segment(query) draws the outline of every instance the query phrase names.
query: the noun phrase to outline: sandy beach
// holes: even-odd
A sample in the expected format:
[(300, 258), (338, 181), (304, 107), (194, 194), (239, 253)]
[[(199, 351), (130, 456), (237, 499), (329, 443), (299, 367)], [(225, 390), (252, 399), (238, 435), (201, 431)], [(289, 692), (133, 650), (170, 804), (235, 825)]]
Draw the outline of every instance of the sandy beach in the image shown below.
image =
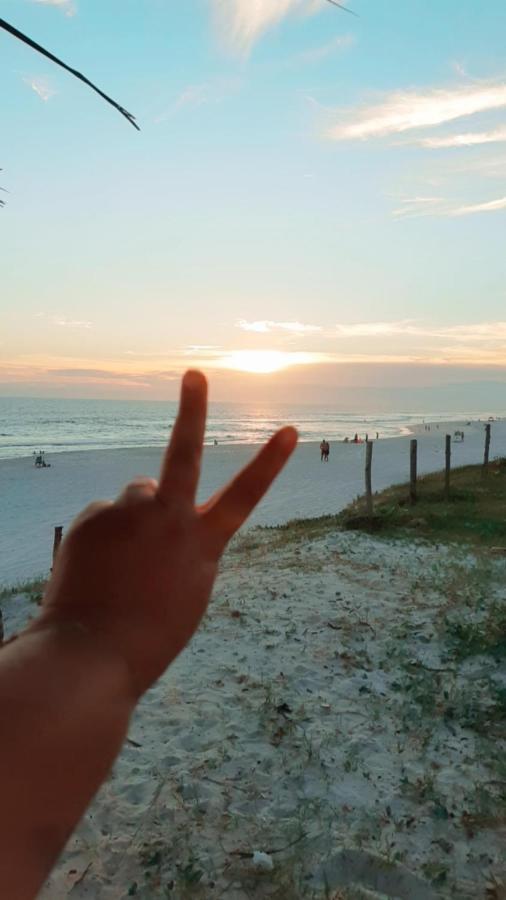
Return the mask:
[[(479, 617), (505, 596), (506, 561), (473, 556), (463, 547), (444, 547), (326, 530), (315, 523), (307, 536), (288, 530), (247, 532), (227, 552), (208, 616), (189, 647), (141, 702), (114, 771), (83, 820), (42, 895), (43, 900), (151, 898), (248, 900), (252, 898), (359, 900), (499, 899), (504, 869), (504, 734), (487, 714), (493, 693), (506, 687), (505, 668), (488, 656), (460, 659), (452, 641), (452, 621)], [(36, 608), (24, 597), (13, 597), (3, 605), (7, 635), (18, 629)]]
[[(35, 469), (31, 458), (0, 461), (0, 496), (2, 500), (2, 530), (0, 538), (0, 584), (10, 584), (49, 572), (54, 525), (68, 526), (76, 514), (87, 504), (96, 499), (113, 498), (127, 481), (138, 475), (158, 476), (161, 456), (160, 448), (143, 448), (53, 454), (49, 459), (52, 468)], [(329, 464), (322, 466), (317, 443), (301, 443), (287, 467), (251, 519), (250, 527), (256, 524), (280, 524), (295, 518), (315, 517), (339, 511), (364, 491), (364, 445), (332, 443)], [(453, 466), (479, 462), (483, 457), (483, 423), (475, 422), (470, 426), (452, 421), (447, 427), (441, 422), (427, 433), (422, 426), (414, 430), (419, 441), (419, 474), (440, 470), (444, 464), (444, 435), (462, 427), (465, 432), (465, 443), (452, 443)], [(257, 448), (253, 446), (221, 445), (206, 447), (199, 497), (205, 499), (246, 462)], [(381, 440), (381, 436), (374, 446), (373, 471), (373, 490), (381, 490), (389, 485), (406, 481), (409, 470), (409, 436)], [(506, 421), (493, 422), (491, 455), (506, 455)]]

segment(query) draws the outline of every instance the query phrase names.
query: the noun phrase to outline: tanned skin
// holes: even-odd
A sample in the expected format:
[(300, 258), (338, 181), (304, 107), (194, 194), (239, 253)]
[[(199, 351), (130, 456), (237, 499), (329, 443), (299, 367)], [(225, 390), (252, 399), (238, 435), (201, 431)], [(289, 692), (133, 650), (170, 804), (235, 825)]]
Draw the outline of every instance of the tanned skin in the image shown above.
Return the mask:
[(183, 379), (179, 412), (164, 459), (159, 481), (144, 478), (127, 486), (117, 501), (93, 503), (77, 518), (60, 548), (39, 618), (0, 651), (0, 718), (4, 728), (0, 745), (0, 882), (2, 895), (11, 900), (30, 900), (37, 895), (72, 832), (109, 771), (125, 739), (132, 712), (145, 691), (161, 676), (194, 634), (206, 610), (222, 552), (285, 465), (296, 444), (297, 436), (293, 428), (281, 429), (228, 485), (201, 507), (195, 505), (206, 419), (207, 385), (203, 374), (190, 370)]

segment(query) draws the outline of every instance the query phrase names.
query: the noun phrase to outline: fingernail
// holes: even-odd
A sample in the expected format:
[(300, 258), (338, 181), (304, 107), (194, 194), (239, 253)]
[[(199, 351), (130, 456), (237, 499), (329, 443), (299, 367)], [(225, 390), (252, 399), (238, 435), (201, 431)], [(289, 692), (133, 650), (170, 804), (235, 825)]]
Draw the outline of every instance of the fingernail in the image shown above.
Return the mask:
[(288, 426), (282, 430), (279, 437), (280, 441), (284, 447), (295, 447), (298, 440), (298, 433), (296, 429), (292, 426)]
[(207, 388), (207, 380), (204, 374), (198, 370), (189, 370), (184, 374), (183, 381), (183, 386), (188, 389), (193, 390), (201, 390)]

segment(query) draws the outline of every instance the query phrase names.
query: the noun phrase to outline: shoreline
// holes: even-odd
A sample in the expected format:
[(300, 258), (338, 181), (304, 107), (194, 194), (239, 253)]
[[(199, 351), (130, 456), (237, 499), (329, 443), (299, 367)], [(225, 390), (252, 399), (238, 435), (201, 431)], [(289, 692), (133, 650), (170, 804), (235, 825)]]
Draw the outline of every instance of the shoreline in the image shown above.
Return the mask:
[[(474, 428), (480, 425), (484, 427), (487, 423), (496, 424), (506, 422), (506, 415), (491, 418), (471, 419), (464, 417), (453, 419), (431, 420), (425, 422), (399, 426), (399, 433), (382, 435), (379, 431), (379, 438), (375, 439), (376, 429), (362, 434), (369, 434), (372, 443), (377, 440), (388, 441), (417, 436), (425, 433), (425, 425), (436, 432), (445, 429), (454, 430), (456, 426)], [(99, 453), (157, 451), (163, 450), (166, 445), (166, 440), (159, 443), (113, 445), (109, 447), (86, 448), (76, 445), (75, 449), (47, 450), (42, 447), (33, 450), (25, 455), (15, 456), (0, 456), (0, 466), (6, 463), (18, 460), (27, 461), (31, 460), (38, 449), (42, 450), (48, 458), (53, 456), (60, 457), (66, 454), (94, 454)], [(236, 448), (259, 447), (265, 443), (266, 438), (258, 441), (220, 441), (215, 445), (211, 439), (204, 441), (204, 449), (219, 447)], [(319, 439), (299, 437), (299, 444), (312, 444), (319, 447)], [(353, 442), (350, 437), (348, 441), (343, 438), (329, 438), (332, 446)], [(364, 436), (359, 443), (365, 443)], [(284, 425), (292, 425), (288, 420)], [(170, 430), (167, 435), (167, 440), (170, 435)]]
[[(92, 500), (114, 498), (127, 482), (138, 476), (158, 477), (163, 447), (148, 447), (64, 452), (46, 456), (52, 466), (45, 469), (35, 469), (29, 457), (0, 460), (0, 495), (3, 501), (2, 530), (0, 537), (0, 586), (47, 574), (50, 566), (54, 527), (62, 524), (65, 532), (75, 516)], [(320, 464), (319, 442), (302, 441), (287, 466), (254, 513), (246, 527), (257, 525), (280, 525), (294, 519), (313, 518), (338, 512), (364, 492), (365, 444), (331, 442), (329, 464)], [(379, 439), (373, 442), (373, 492), (407, 481), (409, 477), (409, 438), (415, 436), (418, 441), (418, 470), (420, 476), (444, 468), (444, 434), (458, 429), (461, 422), (437, 423), (425, 432), (423, 423), (407, 435)], [(205, 447), (198, 503), (203, 502), (233, 476), (252, 456), (258, 445), (246, 444), (220, 444)], [(483, 458), (484, 422), (476, 422), (471, 426), (463, 425), (466, 435), (464, 443), (452, 443), (452, 466), (481, 462)], [(493, 422), (491, 456), (506, 455), (506, 420)]]

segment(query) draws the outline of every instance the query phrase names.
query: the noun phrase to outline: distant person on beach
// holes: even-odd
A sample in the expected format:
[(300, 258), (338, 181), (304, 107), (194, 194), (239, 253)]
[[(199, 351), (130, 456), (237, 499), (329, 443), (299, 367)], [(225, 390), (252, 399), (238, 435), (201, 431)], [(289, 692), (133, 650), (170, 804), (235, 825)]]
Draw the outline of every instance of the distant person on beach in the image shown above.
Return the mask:
[(163, 462), (159, 482), (144, 477), (129, 484), (115, 501), (93, 503), (78, 516), (58, 551), (40, 614), (19, 636), (6, 642), (0, 652), (0, 716), (5, 726), (0, 748), (0, 893), (5, 900), (25, 900), (36, 897), (76, 825), (109, 772), (125, 740), (131, 717), (139, 700), (189, 642), (206, 611), (222, 553), (282, 469), (296, 446), (297, 432), (289, 426), (278, 431), (243, 470), (203, 506), (195, 506), (206, 420), (207, 384), (201, 372), (188, 372), (183, 379), (179, 412)]
[(50, 467), (50, 463), (47, 463), (45, 459), (45, 454), (43, 450), (39, 450), (38, 454), (34, 452), (34, 458), (35, 456), (34, 463), (35, 467), (40, 468), (45, 468)]
[(322, 462), (328, 462), (329, 459), (330, 445), (324, 438), (321, 444), (320, 443), (321, 459)]

